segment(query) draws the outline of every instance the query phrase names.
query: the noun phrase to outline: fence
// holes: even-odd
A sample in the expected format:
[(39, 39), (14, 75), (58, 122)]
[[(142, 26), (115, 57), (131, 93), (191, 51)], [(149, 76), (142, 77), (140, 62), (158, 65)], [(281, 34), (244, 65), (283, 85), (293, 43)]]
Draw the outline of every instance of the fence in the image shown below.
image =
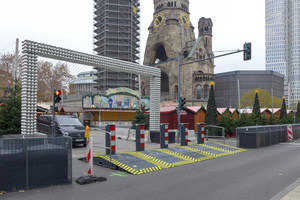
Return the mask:
[[(287, 125), (278, 125), (262, 126), (240, 127), (236, 129), (237, 146), (240, 147), (254, 148), (258, 148), (272, 145), (288, 141), (287, 126), (289, 125), (285, 124)], [(292, 127), (293, 135), (294, 139), (298, 139), (300, 135), (300, 124), (293, 124)]]
[(6, 136), (0, 139), (0, 191), (8, 191), (30, 189), (44, 187), (61, 184), (72, 184), (72, 139), (69, 137), (60, 137), (50, 138), (38, 136), (26, 135), (14, 135), (12, 136)]

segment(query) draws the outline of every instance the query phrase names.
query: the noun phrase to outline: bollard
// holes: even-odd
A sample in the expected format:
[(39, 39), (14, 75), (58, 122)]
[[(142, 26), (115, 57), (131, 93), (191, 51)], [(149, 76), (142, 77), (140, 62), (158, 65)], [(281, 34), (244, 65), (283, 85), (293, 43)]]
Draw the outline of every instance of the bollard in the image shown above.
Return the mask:
[(188, 144), (188, 124), (181, 124), (181, 146), (187, 146)]
[(203, 144), (204, 142), (204, 123), (198, 123), (197, 126), (197, 144)]
[(145, 145), (145, 125), (136, 125), (136, 151), (144, 151)]
[(160, 148), (168, 148), (168, 124), (161, 124), (160, 127)]
[(106, 128), (106, 155), (108, 155), (115, 154), (116, 152), (116, 144), (115, 137), (116, 139), (115, 132), (115, 125), (107, 125)]
[(293, 139), (293, 135), (292, 126), (290, 125), (287, 126), (288, 132), (287, 130), (288, 134), (288, 141), (292, 141)]
[(108, 180), (104, 177), (100, 177), (93, 175), (93, 156), (92, 154), (93, 150), (92, 137), (90, 137), (89, 128), (90, 127), (86, 126), (86, 131), (85, 135), (87, 143), (87, 149), (88, 151), (87, 156), (88, 170), (87, 175), (82, 176), (77, 179), (76, 178), (76, 182), (80, 184), (80, 185), (87, 184), (95, 182), (98, 182)]
[(89, 128), (89, 126), (86, 126), (86, 130), (85, 135), (87, 143), (87, 160), (88, 168), (87, 173), (88, 175), (92, 175), (93, 169), (93, 162), (92, 147), (93, 146), (92, 143), (92, 137), (90, 137)]

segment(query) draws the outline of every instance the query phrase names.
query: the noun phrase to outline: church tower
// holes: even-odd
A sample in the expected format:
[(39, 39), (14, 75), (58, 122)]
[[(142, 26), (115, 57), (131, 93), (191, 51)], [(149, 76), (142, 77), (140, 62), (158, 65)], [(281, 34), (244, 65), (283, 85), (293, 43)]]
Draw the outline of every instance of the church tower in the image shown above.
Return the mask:
[[(190, 5), (189, 0), (154, 0), (154, 7), (153, 20), (148, 28), (149, 32), (144, 57), (144, 65), (160, 68), (162, 72), (161, 77), (161, 96), (163, 101), (176, 101), (178, 98), (178, 58), (181, 53), (181, 63), (190, 62), (213, 56), (212, 49), (212, 23), (211, 19), (201, 18), (198, 23), (199, 33), (198, 39), (195, 38), (194, 27), (191, 22), (189, 9)], [(208, 99), (209, 83), (214, 80), (214, 60), (209, 60), (197, 62), (181, 66), (181, 96), (187, 98), (187, 105), (205, 105)], [(149, 81), (145, 78), (142, 82), (143, 95), (149, 95)]]

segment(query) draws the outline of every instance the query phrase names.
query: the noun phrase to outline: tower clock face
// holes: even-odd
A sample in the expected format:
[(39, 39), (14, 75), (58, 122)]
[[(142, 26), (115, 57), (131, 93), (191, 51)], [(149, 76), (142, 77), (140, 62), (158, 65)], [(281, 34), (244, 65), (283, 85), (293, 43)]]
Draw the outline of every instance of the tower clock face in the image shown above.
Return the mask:
[(154, 23), (153, 21), (155, 27), (157, 28), (161, 26), (163, 23), (164, 17), (162, 13), (158, 13), (155, 17), (154, 19)]
[(180, 19), (181, 19), (181, 23), (186, 27), (189, 27), (190, 26), (190, 22), (189, 17), (186, 13), (182, 13)]

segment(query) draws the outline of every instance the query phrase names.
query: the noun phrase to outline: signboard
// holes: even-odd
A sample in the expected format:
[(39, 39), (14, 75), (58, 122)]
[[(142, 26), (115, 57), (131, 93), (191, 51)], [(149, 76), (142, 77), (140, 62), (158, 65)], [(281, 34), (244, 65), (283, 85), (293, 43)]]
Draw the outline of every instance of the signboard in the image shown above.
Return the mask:
[[(187, 112), (184, 110), (180, 110), (180, 115), (187, 115)], [(177, 112), (178, 114), (178, 111)]]
[(133, 12), (136, 16), (136, 8), (134, 4), (133, 7)]

